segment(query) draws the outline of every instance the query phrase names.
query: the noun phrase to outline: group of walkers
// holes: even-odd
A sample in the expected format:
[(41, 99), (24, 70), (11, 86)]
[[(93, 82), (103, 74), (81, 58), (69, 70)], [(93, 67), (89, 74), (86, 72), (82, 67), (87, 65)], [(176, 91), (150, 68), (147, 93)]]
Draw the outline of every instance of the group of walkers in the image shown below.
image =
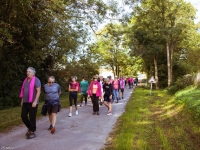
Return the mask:
[(127, 80), (125, 82), (126, 85), (128, 82), (129, 88), (129, 89), (133, 88), (134, 84), (136, 87), (138, 83), (138, 77), (134, 78), (132, 77), (131, 77), (127, 78)]
[[(68, 88), (69, 92), (69, 98), (70, 108), (68, 117), (72, 117), (72, 106), (74, 102), (75, 108), (75, 115), (78, 115), (78, 104), (77, 106), (78, 98), (78, 92), (81, 92), (80, 103), (80, 107), (84, 106), (83, 105), (83, 100), (85, 100), (85, 106), (87, 105), (87, 101), (90, 97), (92, 103), (93, 109), (93, 115), (100, 115), (99, 110), (99, 104), (102, 105), (102, 103), (108, 108), (107, 115), (112, 115), (112, 103), (114, 102), (118, 103), (119, 99), (124, 99), (124, 89), (128, 80), (128, 82), (129, 84), (129, 80), (122, 77), (118, 78), (116, 75), (113, 80), (111, 76), (106, 77), (95, 75), (92, 79), (90, 83), (83, 77), (81, 83), (77, 82), (77, 77), (75, 76), (71, 77), (71, 81)], [(28, 129), (26, 136), (27, 139), (31, 139), (36, 137), (35, 130), (36, 132), (36, 117), (39, 99), (41, 91), (41, 83), (39, 79), (35, 75), (36, 72), (34, 68), (30, 67), (27, 70), (27, 76), (24, 81), (22, 85), (20, 94), (21, 100), (21, 104), (22, 108), (21, 115), (22, 120)], [(44, 86), (45, 102), (46, 100), (47, 110), (49, 117), (50, 125), (48, 129), (51, 133), (55, 132), (56, 115), (60, 108), (60, 104), (59, 97), (61, 93), (61, 89), (59, 85), (55, 81), (55, 76), (49, 76), (47, 82)], [(131, 84), (130, 81), (129, 88)]]
[(101, 76), (95, 75), (92, 79), (90, 83), (83, 78), (79, 85), (78, 81), (77, 83), (77, 78), (73, 75), (72, 80), (69, 85), (69, 92), (70, 108), (70, 112), (68, 116), (72, 118), (72, 101), (74, 101), (76, 112), (75, 114), (78, 115), (78, 109), (77, 105), (78, 97), (78, 91), (81, 91), (81, 95), (80, 106), (81, 108), (83, 104), (83, 100), (85, 100), (85, 107), (87, 104), (87, 98), (91, 98), (92, 103), (93, 107), (93, 115), (100, 115), (99, 112), (99, 103), (101, 106), (102, 102), (108, 109), (107, 115), (112, 115), (112, 112), (111, 103), (116, 102), (117, 104), (119, 100), (124, 98), (125, 79), (123, 77), (117, 78), (119, 77), (115, 76), (114, 81), (111, 76), (106, 77), (108, 78), (103, 78), (103, 76)]

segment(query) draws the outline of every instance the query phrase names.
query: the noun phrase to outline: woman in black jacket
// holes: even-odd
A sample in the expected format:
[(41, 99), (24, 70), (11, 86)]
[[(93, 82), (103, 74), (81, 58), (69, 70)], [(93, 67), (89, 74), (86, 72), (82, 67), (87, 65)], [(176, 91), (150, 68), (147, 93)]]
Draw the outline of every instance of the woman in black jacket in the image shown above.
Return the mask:
[(113, 88), (112, 90), (112, 85), (107, 77), (105, 80), (105, 84), (103, 85), (104, 97), (104, 105), (108, 108), (108, 112), (107, 115), (112, 115), (112, 109), (111, 104), (112, 94)]

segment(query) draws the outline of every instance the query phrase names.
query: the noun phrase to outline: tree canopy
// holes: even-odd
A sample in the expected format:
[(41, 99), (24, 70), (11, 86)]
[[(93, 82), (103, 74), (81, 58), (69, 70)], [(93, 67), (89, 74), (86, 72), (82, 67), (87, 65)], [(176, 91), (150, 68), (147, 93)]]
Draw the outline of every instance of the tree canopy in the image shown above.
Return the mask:
[[(64, 91), (67, 90), (67, 83), (72, 75), (77, 75), (80, 80), (83, 76), (89, 79), (92, 75), (97, 74), (100, 67), (111, 69), (116, 76), (136, 76), (139, 71), (147, 73), (148, 77), (154, 75), (157, 82), (156, 88), (171, 86), (175, 82), (178, 77), (187, 74), (195, 73), (199, 71), (200, 59), (199, 60), (200, 41), (199, 24), (194, 24), (195, 15), (196, 11), (192, 5), (182, 0), (147, 0), (125, 1), (109, 0), (105, 1), (101, 0), (53, 0), (0, 0), (0, 61), (1, 65), (0, 70), (0, 109), (19, 105), (17, 98), (19, 94), (20, 87), (24, 78), (27, 67), (31, 66), (35, 68), (38, 76), (44, 84), (48, 75), (54, 75)], [(108, 22), (104, 27), (98, 30), (100, 24), (105, 23), (105, 18)], [(126, 15), (126, 9), (133, 12)]]

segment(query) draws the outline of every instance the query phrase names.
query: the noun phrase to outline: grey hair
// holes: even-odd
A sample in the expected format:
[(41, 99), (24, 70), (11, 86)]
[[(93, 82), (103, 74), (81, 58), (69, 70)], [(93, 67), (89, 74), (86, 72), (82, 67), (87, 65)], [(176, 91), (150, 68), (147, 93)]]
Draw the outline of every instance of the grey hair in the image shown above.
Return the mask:
[(34, 75), (36, 74), (36, 72), (34, 68), (32, 67), (28, 67), (27, 70), (31, 70)]
[(105, 81), (108, 82), (111, 80), (109, 78), (105, 78)]
[(75, 78), (76, 81), (77, 79), (77, 77), (75, 76), (71, 76), (71, 79)]
[(55, 77), (53, 76), (49, 76), (48, 79), (50, 78), (54, 80), (55, 82)]

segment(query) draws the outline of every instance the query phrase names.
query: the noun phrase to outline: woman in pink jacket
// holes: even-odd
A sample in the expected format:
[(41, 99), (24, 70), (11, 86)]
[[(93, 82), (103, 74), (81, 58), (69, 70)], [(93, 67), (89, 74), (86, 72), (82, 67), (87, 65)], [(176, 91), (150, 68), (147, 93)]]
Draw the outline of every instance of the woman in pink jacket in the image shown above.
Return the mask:
[(99, 114), (99, 98), (103, 97), (102, 96), (101, 86), (99, 82), (98, 83), (96, 75), (93, 79), (93, 80), (90, 84), (88, 90), (88, 96), (90, 96), (92, 100), (93, 106), (93, 115), (97, 114), (98, 116)]

